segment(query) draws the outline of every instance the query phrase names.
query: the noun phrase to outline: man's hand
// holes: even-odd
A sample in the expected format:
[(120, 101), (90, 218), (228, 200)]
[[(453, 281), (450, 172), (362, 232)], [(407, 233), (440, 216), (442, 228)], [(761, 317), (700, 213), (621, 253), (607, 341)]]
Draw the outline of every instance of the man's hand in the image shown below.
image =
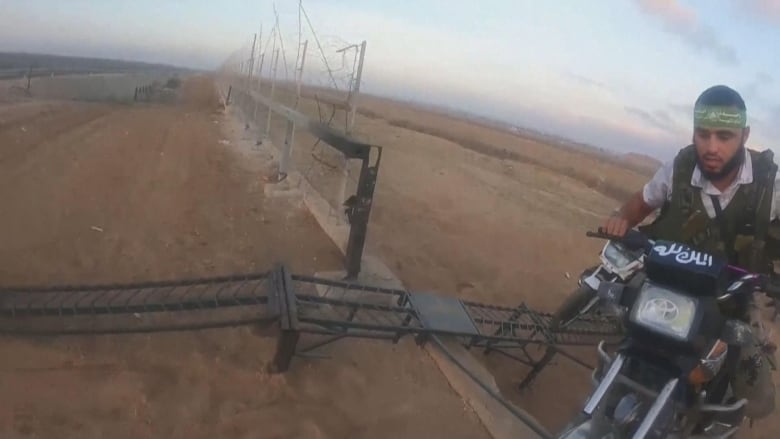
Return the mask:
[(610, 216), (605, 222), (603, 228), (603, 232), (615, 236), (624, 237), (627, 231), (638, 224), (648, 216), (654, 209), (645, 203), (642, 195), (642, 191), (638, 191), (624, 205)]
[(602, 231), (607, 234), (618, 237), (624, 237), (626, 233), (631, 227), (628, 220), (623, 217), (620, 213), (616, 213), (607, 218), (604, 224)]

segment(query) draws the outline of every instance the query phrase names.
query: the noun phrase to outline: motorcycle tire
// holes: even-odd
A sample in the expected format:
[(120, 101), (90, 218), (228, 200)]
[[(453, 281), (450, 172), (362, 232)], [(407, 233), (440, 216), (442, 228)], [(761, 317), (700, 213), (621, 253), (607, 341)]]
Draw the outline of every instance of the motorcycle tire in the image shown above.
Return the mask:
[(580, 310), (584, 307), (596, 296), (597, 292), (583, 282), (579, 287), (569, 294), (560, 306), (556, 310), (553, 314), (550, 323), (550, 329), (554, 331), (560, 327), (565, 325), (574, 319), (578, 314)]

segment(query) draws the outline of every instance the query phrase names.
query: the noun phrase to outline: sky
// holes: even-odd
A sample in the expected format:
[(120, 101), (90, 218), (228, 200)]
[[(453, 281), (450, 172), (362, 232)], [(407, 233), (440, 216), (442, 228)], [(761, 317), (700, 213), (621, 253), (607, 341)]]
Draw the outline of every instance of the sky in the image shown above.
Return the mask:
[[(451, 107), (621, 152), (641, 152), (665, 160), (691, 141), (692, 103), (706, 87), (723, 83), (737, 89), (746, 100), (752, 133), (747, 146), (758, 149), (771, 148), (780, 154), (780, 60), (775, 49), (780, 42), (780, 0), (480, 0), (417, 0), (413, 2), (366, 0), (303, 0), (311, 26), (301, 19), (301, 37), (310, 40), (305, 69), (308, 77), (327, 82), (323, 59), (338, 70), (337, 83), (343, 85), (355, 58), (343, 60), (335, 49), (365, 40), (367, 44), (362, 91)], [(261, 33), (260, 52), (273, 53), (272, 29), (279, 29), (285, 49), (288, 76), (292, 72), (298, 47), (298, 0), (225, 0), (217, 1), (153, 0), (0, 0), (0, 50), (27, 51), (133, 59), (215, 70), (240, 48), (237, 57), (249, 57), (253, 32)]]

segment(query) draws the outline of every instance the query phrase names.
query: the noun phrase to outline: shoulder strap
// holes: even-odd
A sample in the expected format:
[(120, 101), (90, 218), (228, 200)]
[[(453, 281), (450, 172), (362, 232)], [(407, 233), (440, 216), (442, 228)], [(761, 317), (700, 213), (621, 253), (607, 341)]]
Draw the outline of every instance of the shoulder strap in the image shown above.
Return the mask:
[(674, 160), (673, 183), (673, 198), (672, 203), (677, 205), (684, 217), (688, 217), (691, 213), (695, 195), (699, 191), (692, 187), (690, 183), (696, 164), (696, 156), (695, 145), (691, 144), (680, 150)]
[(774, 184), (778, 168), (773, 159), (773, 153), (769, 148), (759, 153), (754, 153), (754, 181), (756, 189), (755, 194), (756, 200), (754, 205), (756, 206), (755, 231), (754, 239), (760, 241), (765, 241), (769, 227), (772, 201), (774, 197)]
[(716, 220), (720, 229), (720, 236), (723, 241), (724, 247), (728, 260), (732, 263), (736, 263), (735, 242), (735, 238), (734, 234), (729, 232), (719, 199), (716, 195), (710, 195), (716, 215)]
[(773, 152), (768, 149), (760, 153), (750, 150), (751, 159), (754, 163), (752, 189), (749, 196), (750, 207), (754, 209), (754, 228), (753, 237), (748, 258), (748, 268), (754, 271), (763, 272), (768, 268), (768, 261), (765, 249), (769, 231), (771, 207), (774, 196), (774, 183), (778, 168), (773, 159)]

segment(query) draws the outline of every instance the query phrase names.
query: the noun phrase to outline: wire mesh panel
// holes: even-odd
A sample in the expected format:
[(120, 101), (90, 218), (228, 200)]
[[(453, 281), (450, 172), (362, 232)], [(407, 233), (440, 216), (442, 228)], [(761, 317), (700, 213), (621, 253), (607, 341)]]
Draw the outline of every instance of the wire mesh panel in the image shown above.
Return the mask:
[(374, 331), (378, 333), (387, 333), (423, 335), (427, 333), (461, 337), (468, 345), (495, 346), (523, 346), (530, 343), (573, 345), (595, 345), (602, 339), (613, 340), (621, 335), (619, 323), (615, 319), (584, 317), (559, 332), (550, 331), (550, 315), (535, 311), (523, 305), (514, 308), (464, 301), (427, 294), (293, 275), (291, 286), (294, 291), (298, 322), (310, 326), (302, 326), (303, 333), (314, 327), (318, 327), (347, 334), (351, 331)]
[(310, 277), (292, 275), (292, 286), (295, 293), (298, 321), (305, 332), (315, 332), (319, 331), (336, 333), (353, 334), (364, 337), (374, 334), (379, 338), (390, 336), (398, 338), (406, 334), (418, 333), (424, 329), (415, 310), (409, 306), (405, 306), (406, 291)]
[(70, 286), (40, 288), (36, 287), (7, 287), (0, 289), (0, 331), (27, 333), (119, 332), (146, 331), (235, 325), (276, 318), (275, 311), (267, 306), (274, 287), (267, 273), (214, 278), (118, 285)]
[[(423, 342), (433, 335), (453, 336), (469, 347), (478, 347), (497, 352), (533, 367), (533, 376), (552, 358), (548, 354), (541, 360), (534, 360), (525, 348), (530, 344), (544, 345), (579, 362), (575, 357), (557, 348), (564, 345), (594, 345), (601, 340), (614, 341), (621, 333), (618, 322), (609, 318), (583, 317), (557, 333), (550, 330), (550, 315), (537, 312), (523, 305), (513, 308), (463, 301), (451, 297), (291, 274), (281, 265), (269, 272), (200, 279), (110, 285), (0, 288), (0, 333), (27, 335), (49, 335), (150, 332), (211, 328), (255, 324), (279, 326), (277, 353), (272, 363), (277, 371), (287, 370), (292, 357), (347, 337), (397, 341), (409, 334)], [(300, 350), (296, 347), (301, 333), (328, 337)]]

